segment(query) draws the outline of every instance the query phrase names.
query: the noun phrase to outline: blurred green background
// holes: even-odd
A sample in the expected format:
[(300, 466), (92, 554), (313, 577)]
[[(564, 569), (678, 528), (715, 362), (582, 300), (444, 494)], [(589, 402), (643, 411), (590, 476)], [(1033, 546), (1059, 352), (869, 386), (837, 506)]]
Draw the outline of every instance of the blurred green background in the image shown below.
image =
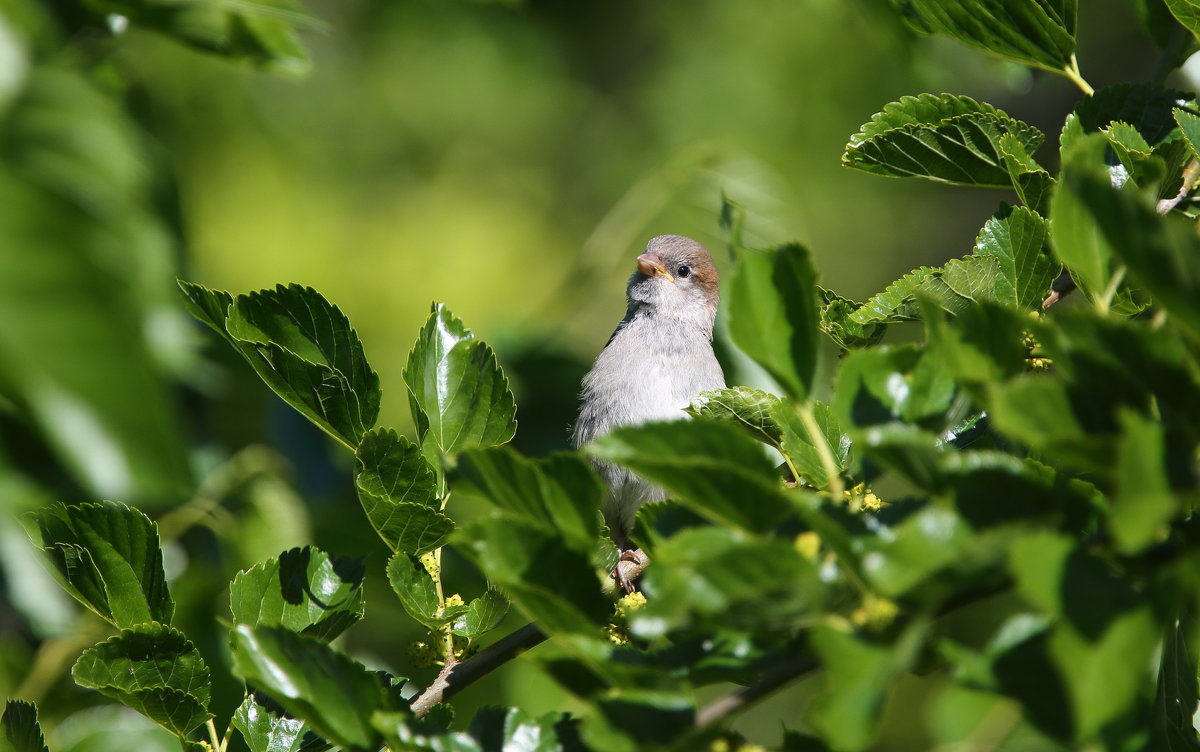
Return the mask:
[[(385, 550), (358, 512), (348, 472), (351, 459), (272, 395), (231, 351), (183, 313), (175, 276), (238, 292), (294, 281), (314, 287), (342, 308), (356, 327), (386, 391), (380, 423), (410, 430), (400, 372), (432, 300), (443, 301), (497, 349), (519, 400), (518, 448), (535, 455), (566, 447), (580, 378), (624, 311), (623, 287), (637, 252), (653, 234), (682, 233), (704, 241), (727, 273), (726, 237), (718, 222), (722, 193), (746, 209), (745, 239), (753, 246), (800, 239), (812, 248), (825, 285), (860, 300), (918, 264), (938, 264), (969, 251), (979, 226), (1009, 194), (882, 179), (843, 169), (838, 161), (847, 138), (882, 105), (909, 93), (950, 91), (989, 102), (1045, 130), (1051, 142), (1080, 93), (1062, 77), (994, 60), (952, 42), (912, 37), (885, 0), (780, 0), (580, 3), (365, 0), (310, 2), (301, 35), (313, 65), (308, 75), (272, 75), (194, 50), (111, 14), (132, 3), (0, 0), (0, 575), (0, 690), (39, 703), (55, 750), (171, 747), (150, 729), (137, 745), (103, 736), (145, 724), (72, 685), (66, 671), (82, 647), (105, 635), (98, 621), (75, 607), (45, 573), (17, 520), (20, 513), (52, 500), (120, 499), (140, 506), (160, 522), (178, 606), (176, 618), (222, 676), (227, 658), (215, 619), (226, 614), (225, 587), (233, 573), (283, 549), (312, 542), (330, 551), (368, 557), (368, 618), (348, 635), (347, 647), (363, 660), (421, 680), (430, 673), (406, 665), (405, 646), (414, 637), (382, 578)], [(1137, 2), (1105, 0), (1081, 8), (1079, 60), (1094, 86), (1149, 77), (1158, 55), (1137, 21)], [(955, 749), (964, 731), (932, 719), (997, 711), (935, 676), (892, 698), (886, 734), (902, 749)], [(459, 719), (491, 701), (537, 711), (571, 708), (571, 700), (530, 662), (517, 662), (459, 696)], [(819, 676), (781, 694), (741, 719), (737, 727), (756, 737), (777, 740), (781, 719), (796, 724)], [(479, 594), (484, 582), (464, 561), (450, 556), (447, 577), (466, 596)], [(221, 725), (240, 698), (240, 687), (228, 679), (216, 687)], [(1054, 749), (1031, 735), (1009, 749)], [(478, 513), (474, 500), (458, 499), (452, 514)], [(731, 384), (758, 378), (734, 367)], [(1038, 156), (1053, 166), (1053, 143)]]

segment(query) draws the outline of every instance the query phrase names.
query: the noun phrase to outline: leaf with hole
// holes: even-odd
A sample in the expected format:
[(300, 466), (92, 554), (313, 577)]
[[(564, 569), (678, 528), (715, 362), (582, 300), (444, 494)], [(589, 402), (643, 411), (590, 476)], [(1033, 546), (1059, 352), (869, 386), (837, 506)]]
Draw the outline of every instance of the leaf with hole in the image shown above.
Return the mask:
[(330, 555), (312, 546), (289, 550), (250, 569), (237, 573), (230, 587), (230, 604), (234, 623), (256, 626), (279, 626), (326, 642), (333, 639), (362, 618), (365, 609), (362, 589), (365, 570), (361, 559)]

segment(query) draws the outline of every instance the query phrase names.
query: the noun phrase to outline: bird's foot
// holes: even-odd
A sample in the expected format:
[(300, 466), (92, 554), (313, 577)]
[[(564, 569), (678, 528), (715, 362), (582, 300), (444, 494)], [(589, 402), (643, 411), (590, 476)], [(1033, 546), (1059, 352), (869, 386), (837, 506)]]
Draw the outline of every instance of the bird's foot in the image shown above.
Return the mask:
[(637, 582), (643, 572), (650, 562), (649, 557), (639, 548), (622, 551), (611, 575), (624, 593), (629, 594), (637, 591)]

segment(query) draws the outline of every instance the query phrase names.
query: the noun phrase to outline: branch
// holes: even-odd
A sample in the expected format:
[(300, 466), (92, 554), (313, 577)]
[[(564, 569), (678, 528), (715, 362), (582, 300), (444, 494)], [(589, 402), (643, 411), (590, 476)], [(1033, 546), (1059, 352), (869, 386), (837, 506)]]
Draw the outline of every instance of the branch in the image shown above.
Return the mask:
[(535, 623), (530, 623), (516, 630), (476, 655), (466, 660), (448, 665), (442, 670), (432, 683), (411, 701), (410, 706), (417, 718), (423, 717), (436, 705), (444, 701), (526, 650), (536, 646), (548, 638)]
[(695, 721), (695, 727), (702, 728), (717, 722), (732, 714), (740, 711), (784, 685), (818, 668), (820, 663), (811, 655), (800, 655), (787, 660), (777, 665), (765, 674), (755, 683), (719, 698), (698, 711)]

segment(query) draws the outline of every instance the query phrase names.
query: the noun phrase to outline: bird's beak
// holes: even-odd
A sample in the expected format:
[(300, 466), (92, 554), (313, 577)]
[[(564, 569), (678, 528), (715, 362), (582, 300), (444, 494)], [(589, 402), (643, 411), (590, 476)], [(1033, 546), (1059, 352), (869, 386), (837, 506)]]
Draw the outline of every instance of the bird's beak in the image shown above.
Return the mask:
[(668, 281), (674, 283), (674, 278), (666, 269), (660, 257), (654, 253), (647, 252), (638, 256), (637, 261), (639, 270), (647, 276), (652, 278), (656, 276), (664, 277)]

